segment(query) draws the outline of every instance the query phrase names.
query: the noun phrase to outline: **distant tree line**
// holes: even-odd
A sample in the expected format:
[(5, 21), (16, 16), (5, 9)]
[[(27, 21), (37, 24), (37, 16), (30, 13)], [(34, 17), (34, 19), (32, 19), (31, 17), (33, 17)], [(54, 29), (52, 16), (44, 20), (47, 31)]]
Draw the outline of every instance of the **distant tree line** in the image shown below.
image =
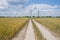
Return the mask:
[[(14, 17), (10, 16), (0, 16), (0, 18), (30, 18), (31, 16), (12, 16)], [(34, 18), (60, 18), (60, 16), (32, 16), (33, 19)]]
[(0, 16), (0, 18), (29, 18), (31, 16)]
[(32, 17), (41, 18), (60, 18), (60, 16), (34, 16)]

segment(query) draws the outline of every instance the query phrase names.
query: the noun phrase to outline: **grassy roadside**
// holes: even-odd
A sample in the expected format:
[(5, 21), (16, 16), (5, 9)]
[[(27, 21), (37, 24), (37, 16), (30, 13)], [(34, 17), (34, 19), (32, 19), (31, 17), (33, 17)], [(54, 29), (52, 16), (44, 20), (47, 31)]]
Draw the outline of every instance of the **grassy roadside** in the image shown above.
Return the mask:
[(48, 28), (55, 33), (56, 33), (57, 36), (60, 36), (60, 18), (35, 18), (35, 20)]
[(36, 37), (36, 40), (45, 40), (42, 35), (41, 33), (33, 21), (32, 22), (33, 26)]
[(30, 19), (26, 18), (0, 18), (0, 40), (10, 40), (13, 36), (14, 38), (14, 34), (15, 36), (19, 31), (23, 30), (22, 29), (28, 21)]

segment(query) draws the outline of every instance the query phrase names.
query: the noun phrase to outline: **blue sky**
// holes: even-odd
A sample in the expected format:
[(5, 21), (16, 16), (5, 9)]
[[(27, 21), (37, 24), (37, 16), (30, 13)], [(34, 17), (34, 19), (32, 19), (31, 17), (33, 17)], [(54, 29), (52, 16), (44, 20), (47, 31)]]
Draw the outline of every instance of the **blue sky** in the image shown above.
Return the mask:
[[(32, 13), (32, 15), (34, 15), (37, 16), (38, 10), (40, 13), (39, 12), (40, 16), (48, 16), (48, 15), (51, 15), (51, 16), (60, 16), (60, 0), (0, 0), (0, 16), (27, 16), (30, 15), (30, 13)], [(31, 10), (32, 10), (32, 11)], [(30, 11), (31, 11), (31, 12)]]
[(42, 4), (47, 4), (56, 5), (60, 5), (60, 0), (30, 0), (31, 3), (34, 3), (39, 4), (37, 3)]

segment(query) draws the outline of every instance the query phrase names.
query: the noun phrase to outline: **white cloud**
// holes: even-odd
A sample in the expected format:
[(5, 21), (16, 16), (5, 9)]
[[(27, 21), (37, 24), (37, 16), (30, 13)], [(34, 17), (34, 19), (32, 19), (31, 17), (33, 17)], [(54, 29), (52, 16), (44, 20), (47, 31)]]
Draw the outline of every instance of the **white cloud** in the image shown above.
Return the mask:
[[(35, 16), (38, 12), (39, 9), (40, 14), (44, 15), (48, 15), (55, 14), (55, 13), (59, 14), (60, 12), (58, 13), (59, 12), (55, 9), (58, 9), (59, 6), (55, 5), (54, 6), (46, 4), (32, 4), (28, 6), (27, 5), (25, 12), (26, 13), (30, 13), (30, 10), (32, 14), (34, 15), (35, 13)], [(33, 11), (31, 11), (31, 10), (32, 10)]]
[(56, 5), (54, 6), (46, 4), (33, 4), (33, 5), (36, 9), (43, 10), (48, 10), (53, 9), (58, 7)]
[[(59, 15), (60, 11), (58, 10), (58, 7), (60, 7), (60, 6), (54, 5), (54, 6), (48, 4), (31, 4), (25, 7), (25, 8), (22, 8), (23, 6), (22, 4), (20, 4), (16, 6), (16, 5), (9, 5), (9, 11), (6, 12), (3, 12), (4, 15), (16, 16), (17, 15), (17, 16), (22, 16), (22, 15), (30, 15), (30, 10), (33, 15), (37, 15), (39, 9), (41, 15), (51, 15), (51, 14), (55, 14), (56, 13), (56, 14), (58, 13)], [(7, 6), (8, 4), (7, 4), (7, 1), (6, 4), (4, 3), (5, 6)], [(0, 8), (4, 8), (0, 6)], [(4, 14), (4, 13), (6, 13), (6, 14)], [(12, 0), (11, 0), (12, 1)], [(17, 1), (17, 0), (16, 1)], [(5, 1), (4, 1), (5, 2)], [(2, 4), (2, 3), (1, 3)], [(57, 10), (56, 9), (57, 9)], [(57, 11), (58, 10), (58, 11)], [(59, 11), (59, 12), (58, 11)]]
[(7, 0), (0, 0), (0, 9), (6, 8), (8, 4), (6, 1)]
[(21, 5), (18, 5), (19, 10), (20, 9), (23, 8), (23, 5), (19, 4)]

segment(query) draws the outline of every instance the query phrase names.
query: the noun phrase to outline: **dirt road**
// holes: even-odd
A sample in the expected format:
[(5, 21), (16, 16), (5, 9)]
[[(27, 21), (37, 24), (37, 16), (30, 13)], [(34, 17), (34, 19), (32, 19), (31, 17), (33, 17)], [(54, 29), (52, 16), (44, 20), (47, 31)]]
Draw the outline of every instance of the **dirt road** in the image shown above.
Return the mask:
[(23, 29), (16, 35), (17, 36), (10, 40), (35, 40), (35, 36), (34, 31), (31, 20), (30, 19), (28, 26), (23, 28)]
[(30, 19), (29, 24), (27, 30), (25, 37), (25, 39), (23, 40), (35, 40), (34, 30), (32, 24), (31, 20)]
[[(14, 38), (11, 40), (36, 40), (35, 37), (34, 29), (33, 28), (31, 19), (30, 21), (29, 19), (29, 23), (27, 27), (23, 28), (21, 32), (19, 32), (19, 34)], [(58, 40), (52, 33), (49, 29), (44, 26), (43, 26), (39, 23), (34, 20), (33, 21), (35, 23), (37, 27), (40, 31), (41, 32), (43, 37), (47, 40)]]
[(47, 40), (59, 40), (50, 32), (52, 31), (48, 30), (48, 28), (47, 28), (44, 26), (43, 26), (39, 23), (34, 20), (32, 21), (35, 23), (42, 34), (43, 37)]

